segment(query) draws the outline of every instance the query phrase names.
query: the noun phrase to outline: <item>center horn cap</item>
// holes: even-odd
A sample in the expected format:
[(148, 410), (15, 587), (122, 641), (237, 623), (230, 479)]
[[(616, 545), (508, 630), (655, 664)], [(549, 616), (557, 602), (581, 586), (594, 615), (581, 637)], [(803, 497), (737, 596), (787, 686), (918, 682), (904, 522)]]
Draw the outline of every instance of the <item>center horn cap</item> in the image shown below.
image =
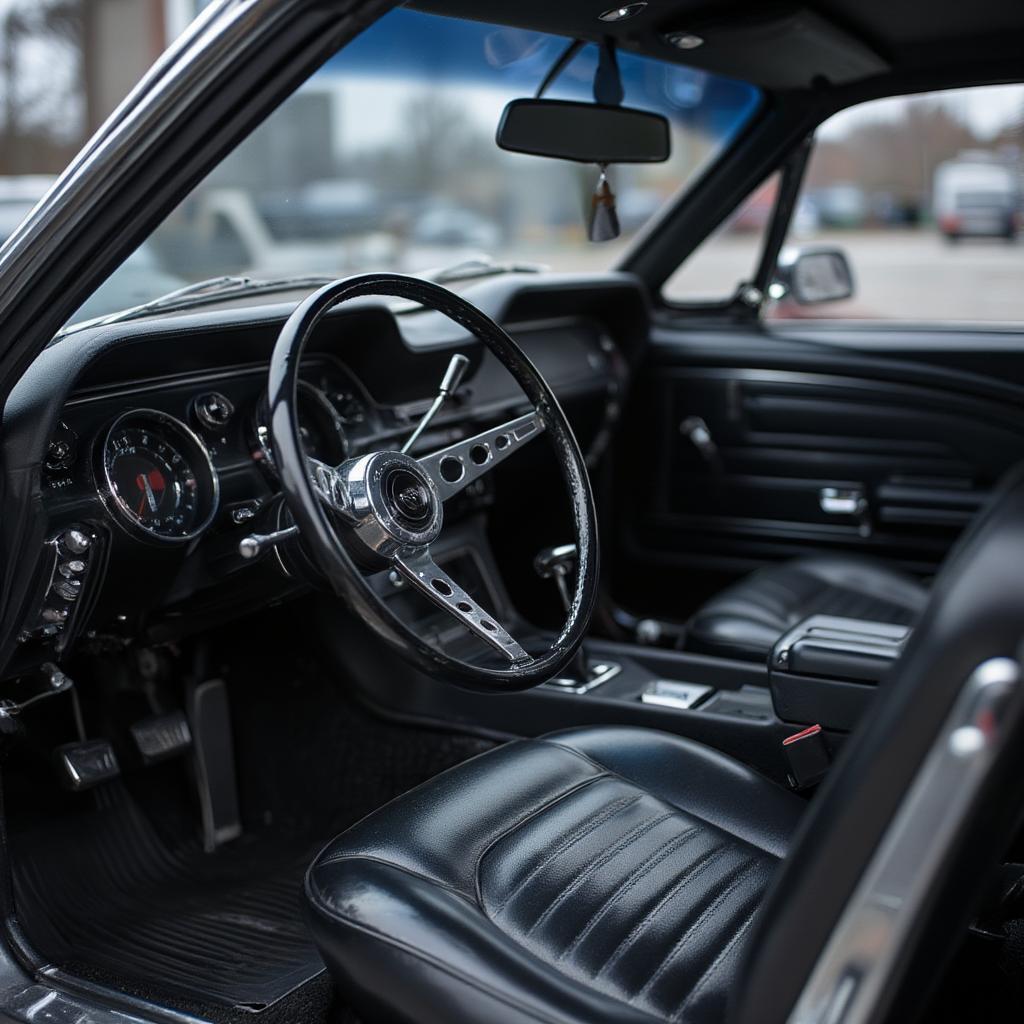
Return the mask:
[(405, 469), (397, 468), (386, 476), (384, 486), (384, 493), (392, 512), (399, 521), (413, 529), (420, 529), (429, 522), (432, 511), (432, 502), (430, 492), (423, 482)]
[(358, 522), (354, 531), (365, 546), (377, 554), (388, 557), (402, 548), (423, 546), (432, 542), (440, 532), (443, 520), (442, 501), (434, 483), (414, 459), (399, 452), (382, 452), (360, 458), (349, 464), (345, 472), (354, 512)]

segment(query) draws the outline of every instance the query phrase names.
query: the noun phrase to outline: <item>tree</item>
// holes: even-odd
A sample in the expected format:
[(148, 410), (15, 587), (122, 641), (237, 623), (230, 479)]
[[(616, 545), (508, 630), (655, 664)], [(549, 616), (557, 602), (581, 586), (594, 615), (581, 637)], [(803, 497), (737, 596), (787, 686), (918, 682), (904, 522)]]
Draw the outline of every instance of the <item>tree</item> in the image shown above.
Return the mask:
[(56, 173), (64, 167), (82, 143), (84, 134), (84, 78), (85, 0), (14, 0), (0, 16), (0, 82), (2, 122), (0, 126), (0, 174), (49, 172)]

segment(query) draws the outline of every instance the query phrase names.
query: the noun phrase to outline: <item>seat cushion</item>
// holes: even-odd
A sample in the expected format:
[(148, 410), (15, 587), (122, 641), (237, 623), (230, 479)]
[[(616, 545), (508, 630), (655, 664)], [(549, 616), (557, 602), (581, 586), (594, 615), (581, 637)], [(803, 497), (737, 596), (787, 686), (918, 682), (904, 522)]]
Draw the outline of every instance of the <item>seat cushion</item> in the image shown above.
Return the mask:
[(335, 840), (316, 858), (306, 880), (313, 933), (342, 992), (367, 1019), (431, 1022), (582, 1022), (720, 1021), (744, 937), (804, 807), (805, 802), (727, 757), (676, 737), (641, 729), (594, 727), (509, 744), (456, 767), (395, 801)]
[(830, 615), (903, 625), (912, 624), (926, 603), (928, 590), (909, 576), (871, 560), (821, 556), (804, 558), (760, 569), (712, 598), (689, 621), (683, 642), (687, 650), (752, 660), (765, 660), (778, 638), (810, 615)]

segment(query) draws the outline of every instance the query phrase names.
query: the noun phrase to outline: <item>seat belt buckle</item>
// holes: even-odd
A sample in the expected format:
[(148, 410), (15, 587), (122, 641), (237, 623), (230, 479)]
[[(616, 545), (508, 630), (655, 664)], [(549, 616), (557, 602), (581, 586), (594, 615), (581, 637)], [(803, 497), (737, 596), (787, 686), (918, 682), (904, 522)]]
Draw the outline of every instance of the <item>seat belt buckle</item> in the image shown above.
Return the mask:
[(805, 790), (817, 785), (824, 777), (830, 766), (831, 758), (823, 730), (820, 724), (815, 724), (782, 740), (783, 751), (787, 760), (787, 781), (793, 790)]

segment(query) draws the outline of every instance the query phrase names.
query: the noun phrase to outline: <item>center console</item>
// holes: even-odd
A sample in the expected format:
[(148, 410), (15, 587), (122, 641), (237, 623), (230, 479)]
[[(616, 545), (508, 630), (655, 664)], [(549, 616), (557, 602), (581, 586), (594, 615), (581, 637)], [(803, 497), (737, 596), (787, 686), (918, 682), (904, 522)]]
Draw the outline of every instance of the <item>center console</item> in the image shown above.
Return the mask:
[[(528, 691), (497, 696), (465, 691), (419, 675), (384, 648), (366, 645), (361, 622), (330, 614), (322, 634), (336, 651), (338, 664), (360, 689), (364, 698), (384, 712), (428, 724), (433, 721), (502, 738), (539, 735), (564, 728), (591, 725), (635, 725), (670, 732), (714, 747), (779, 780), (802, 786), (801, 778), (819, 779), (835, 750), (866, 710), (885, 675), (906, 644), (910, 628), (846, 618), (816, 616), (800, 623), (779, 639), (768, 662), (749, 662), (591, 636), (560, 677)], [(519, 615), (505, 590), (484, 535), (482, 520), (462, 523), (435, 552), (436, 561), (503, 622), (528, 650), (546, 650), (553, 636), (538, 631)], [(404, 585), (403, 580), (383, 575), (372, 583), (394, 611), (414, 625), (420, 635), (467, 660), (480, 656), (479, 644), (457, 624)], [(576, 553), (570, 545), (541, 552), (533, 565), (540, 576), (553, 582), (567, 603)], [(800, 773), (798, 763), (807, 761), (813, 751), (811, 770)]]

